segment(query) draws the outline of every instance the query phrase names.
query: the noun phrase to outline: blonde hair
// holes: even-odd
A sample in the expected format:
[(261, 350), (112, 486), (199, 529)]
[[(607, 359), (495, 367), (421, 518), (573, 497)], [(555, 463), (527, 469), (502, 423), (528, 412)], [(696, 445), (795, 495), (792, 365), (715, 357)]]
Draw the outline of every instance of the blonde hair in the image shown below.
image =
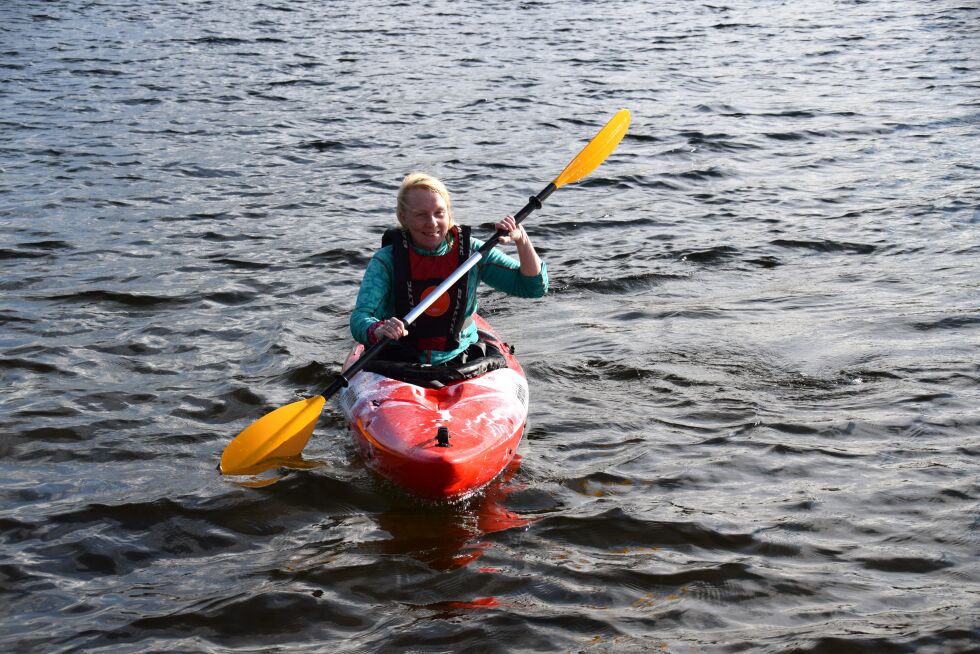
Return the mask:
[(453, 226), (452, 204), (449, 192), (445, 185), (437, 178), (427, 173), (421, 172), (414, 172), (409, 174), (403, 179), (397, 195), (397, 217), (400, 224), (404, 227), (403, 216), (408, 211), (407, 200), (407, 192), (415, 188), (422, 188), (427, 189), (439, 195), (445, 203), (449, 218), (449, 227)]

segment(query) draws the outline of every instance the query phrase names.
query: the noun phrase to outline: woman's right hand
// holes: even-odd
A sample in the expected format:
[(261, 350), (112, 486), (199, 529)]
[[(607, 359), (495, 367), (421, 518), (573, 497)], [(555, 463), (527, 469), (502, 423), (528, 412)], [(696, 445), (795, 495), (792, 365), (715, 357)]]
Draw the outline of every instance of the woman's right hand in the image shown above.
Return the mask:
[(408, 331), (406, 325), (398, 318), (393, 317), (385, 320), (379, 321), (373, 331), (373, 335), (378, 341), (382, 338), (387, 338), (391, 340), (397, 340), (407, 335)]

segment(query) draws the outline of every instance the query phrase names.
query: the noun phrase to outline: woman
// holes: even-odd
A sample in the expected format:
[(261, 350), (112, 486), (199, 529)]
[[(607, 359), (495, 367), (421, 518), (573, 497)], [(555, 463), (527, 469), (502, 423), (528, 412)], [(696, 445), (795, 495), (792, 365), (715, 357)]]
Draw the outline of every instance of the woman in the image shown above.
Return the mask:
[(478, 340), (477, 329), (470, 318), (477, 311), (476, 288), (481, 281), (498, 290), (520, 297), (542, 297), (547, 290), (548, 282), (546, 267), (537, 254), (524, 228), (509, 215), (495, 225), (497, 229), (508, 233), (498, 243), (517, 245), (519, 262), (494, 249), (409, 327), (396, 316), (403, 316), (484, 243), (469, 236), (469, 229), (454, 224), (450, 194), (441, 181), (425, 173), (411, 173), (403, 180), (397, 196), (397, 218), (401, 228), (386, 231), (382, 248), (373, 256), (366, 269), (350, 321), (351, 334), (359, 342), (369, 345), (384, 337), (398, 341), (399, 348), (388, 356), (437, 365), (447, 363), (458, 357)]

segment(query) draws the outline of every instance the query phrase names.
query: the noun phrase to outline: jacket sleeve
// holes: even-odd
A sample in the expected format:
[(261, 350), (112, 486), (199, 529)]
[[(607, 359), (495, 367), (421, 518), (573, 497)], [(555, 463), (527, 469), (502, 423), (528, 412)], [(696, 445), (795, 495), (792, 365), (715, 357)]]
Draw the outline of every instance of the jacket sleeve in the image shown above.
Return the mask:
[(378, 251), (369, 262), (364, 274), (350, 320), (350, 330), (355, 341), (369, 345), (368, 330), (375, 322), (394, 316), (394, 309), (391, 297), (393, 274), (393, 259), (390, 245)]
[[(495, 248), (490, 250), (478, 265), (479, 269), (480, 280), (497, 290), (519, 297), (532, 298), (542, 297), (548, 291), (548, 280), (547, 267), (543, 260), (540, 274), (532, 276), (525, 276), (520, 271), (520, 263), (516, 260)], [(473, 252), (484, 244), (477, 239), (471, 239), (471, 246)]]

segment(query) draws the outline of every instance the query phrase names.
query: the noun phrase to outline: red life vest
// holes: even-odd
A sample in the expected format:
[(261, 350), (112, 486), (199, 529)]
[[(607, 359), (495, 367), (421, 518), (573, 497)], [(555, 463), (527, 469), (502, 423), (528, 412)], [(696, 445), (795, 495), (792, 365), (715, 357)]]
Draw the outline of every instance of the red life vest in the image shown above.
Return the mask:
[[(438, 256), (421, 255), (414, 251), (407, 231), (395, 228), (386, 231), (382, 240), (382, 246), (393, 245), (394, 271), (393, 287), (396, 315), (404, 316), (470, 257), (470, 228), (455, 226), (450, 229), (453, 243), (445, 254)], [(468, 274), (464, 276), (409, 326), (409, 334), (398, 343), (419, 350), (451, 351), (458, 347), (460, 333), (468, 318), (465, 313), (468, 296)]]

